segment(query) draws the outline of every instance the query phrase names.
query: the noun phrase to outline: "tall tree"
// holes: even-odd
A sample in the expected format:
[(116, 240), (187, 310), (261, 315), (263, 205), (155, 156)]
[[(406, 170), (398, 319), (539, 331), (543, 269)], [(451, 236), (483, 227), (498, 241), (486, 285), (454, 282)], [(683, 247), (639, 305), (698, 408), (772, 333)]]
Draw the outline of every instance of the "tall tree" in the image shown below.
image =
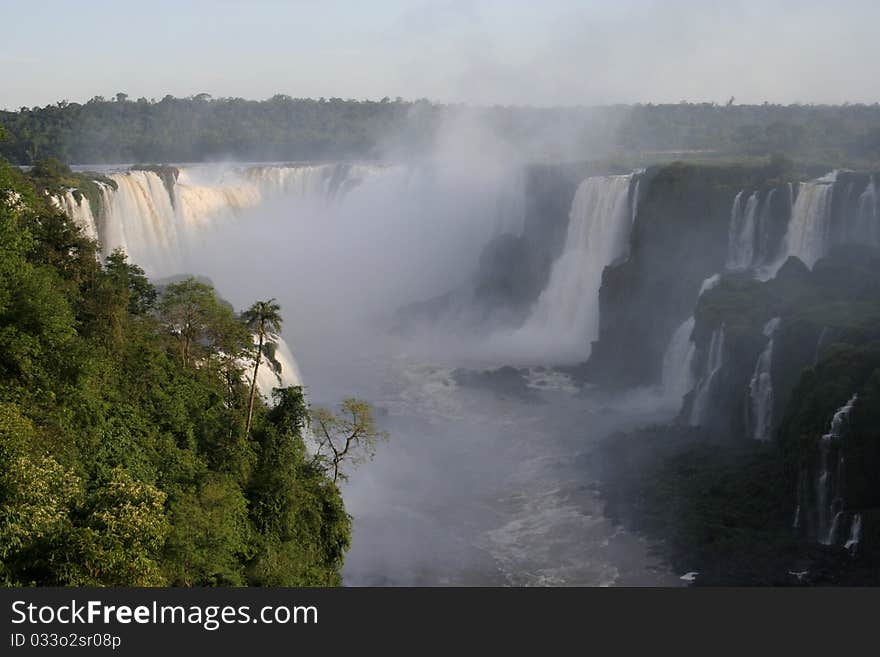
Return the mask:
[(193, 349), (204, 335), (217, 303), (213, 287), (190, 277), (182, 281), (168, 285), (164, 291), (159, 307), (160, 317), (169, 330), (179, 341), (182, 365), (189, 366)]
[(241, 316), (248, 327), (257, 337), (257, 343), (254, 358), (254, 367), (252, 375), (246, 424), (246, 434), (251, 430), (258, 374), (264, 352), (268, 357), (268, 362), (276, 373), (281, 369), (274, 355), (282, 325), (281, 308), (274, 298), (269, 300), (256, 302)]

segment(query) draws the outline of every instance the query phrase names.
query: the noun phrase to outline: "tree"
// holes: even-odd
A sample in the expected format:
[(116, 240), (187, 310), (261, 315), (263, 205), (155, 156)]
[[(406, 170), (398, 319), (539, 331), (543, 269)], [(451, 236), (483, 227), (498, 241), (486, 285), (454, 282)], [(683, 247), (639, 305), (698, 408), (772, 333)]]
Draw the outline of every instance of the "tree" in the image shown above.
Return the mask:
[(128, 292), (128, 311), (133, 315), (144, 315), (154, 306), (157, 296), (157, 292), (146, 276), (144, 270), (137, 265), (128, 263), (125, 251), (121, 248), (117, 248), (107, 257), (105, 268), (112, 281), (119, 288)]
[(258, 374), (263, 355), (266, 355), (269, 364), (277, 374), (280, 370), (280, 365), (274, 356), (281, 327), (283, 321), (280, 312), (280, 306), (274, 298), (266, 301), (258, 301), (242, 314), (242, 318), (249, 329), (256, 334), (257, 340), (256, 350), (254, 354), (254, 366), (250, 389), (247, 419), (246, 424), (246, 434), (250, 433), (252, 422)]
[(263, 302), (250, 329), (210, 285), (191, 278), (165, 286), (160, 303), (143, 271), (117, 250), (101, 265), (96, 246), (65, 213), (50, 205), (48, 195), (62, 189), (82, 189), (75, 175), (58, 162), (43, 162), (34, 176), (0, 161), (0, 585), (282, 585), (289, 586), (338, 585), (344, 555), (350, 543), (350, 523), (339, 490), (306, 450), (302, 432), (308, 421), (308, 410), (300, 387), (273, 390), (274, 407), (253, 417), (250, 437), (245, 434), (247, 395), (256, 335), (263, 335), (259, 356), (277, 368), (272, 339), (280, 326), (277, 303)]
[(344, 462), (354, 466), (372, 459), (378, 442), (388, 440), (388, 434), (376, 427), (370, 406), (365, 402), (349, 397), (343, 401), (337, 414), (327, 409), (319, 408), (312, 412), (312, 425), (317, 443), (315, 460), (332, 473), (333, 483), (348, 477), (342, 470)]
[(211, 316), (217, 303), (213, 288), (191, 277), (180, 282), (169, 285), (164, 292), (159, 307), (160, 315), (164, 323), (179, 342), (182, 362), (184, 366), (189, 365), (193, 348), (206, 333)]
[(73, 530), (67, 554), (74, 559), (66, 567), (66, 577), (71, 584), (82, 586), (153, 586), (166, 584), (160, 566), (163, 548), (170, 529), (165, 508), (166, 494), (154, 486), (137, 480), (124, 467), (118, 466), (111, 473), (110, 479), (91, 495), (81, 511), (84, 515), (84, 524)]

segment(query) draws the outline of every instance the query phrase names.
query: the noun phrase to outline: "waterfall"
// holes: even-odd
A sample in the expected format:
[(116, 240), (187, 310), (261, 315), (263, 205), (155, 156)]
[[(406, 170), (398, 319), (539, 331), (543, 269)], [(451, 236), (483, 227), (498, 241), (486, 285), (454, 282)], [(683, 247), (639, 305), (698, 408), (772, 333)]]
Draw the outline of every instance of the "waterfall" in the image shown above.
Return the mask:
[(277, 165), (240, 168), (191, 167), (179, 169), (179, 173), (170, 190), (157, 172), (138, 170), (108, 172), (107, 176), (117, 184), (116, 190), (97, 180), (102, 196), (99, 208), (92, 208), (84, 196), (77, 201), (73, 190), (51, 197), (52, 204), (61, 209), (91, 237), (100, 241), (104, 256), (119, 247), (151, 275), (175, 272), (186, 243), (213, 222), (237, 217), (243, 210), (256, 206), (267, 198), (282, 195), (310, 202), (327, 202), (340, 197), (369, 178), (388, 170), (388, 166), (349, 164), (324, 164), (319, 165)]
[(751, 193), (743, 204), (744, 191), (740, 191), (736, 196), (732, 208), (728, 236), (728, 253), (725, 267), (730, 271), (739, 271), (757, 268), (759, 277), (764, 278), (763, 265), (772, 260), (777, 249), (772, 241), (772, 219), (773, 201), (776, 191), (773, 187), (762, 201), (758, 192)]
[(749, 384), (749, 407), (752, 430), (752, 437), (757, 440), (766, 440), (770, 439), (773, 426), (773, 405), (774, 401), (771, 371), (775, 334), (781, 319), (777, 317), (768, 321), (763, 330), (763, 334), (768, 338), (767, 344), (758, 357), (754, 372)]
[(669, 345), (664, 355), (662, 373), (662, 389), (665, 397), (679, 400), (692, 389), (694, 382), (692, 367), (696, 346), (691, 337), (696, 322), (692, 315), (680, 325), (673, 335)]
[(634, 175), (629, 175), (589, 177), (578, 186), (571, 209), (568, 229), (563, 252), (553, 265), (549, 281), (536, 302), (528, 319), (518, 332), (527, 335), (539, 334), (552, 340), (562, 358), (576, 360), (588, 357), (591, 343), (598, 336), (599, 322), (598, 296), (603, 269), (625, 253), (632, 220), (629, 191)]
[(875, 179), (872, 175), (867, 186), (859, 197), (854, 224), (847, 233), (848, 241), (855, 243), (860, 243), (880, 246), (880, 214), (878, 210)]
[[(95, 180), (101, 192), (99, 207), (93, 208), (86, 197), (72, 190), (50, 197), (50, 202), (63, 211), (90, 237), (99, 241), (105, 256), (118, 247), (124, 249), (131, 259), (153, 276), (176, 273), (183, 262), (184, 250), (188, 243), (213, 222), (236, 217), (242, 210), (256, 206), (269, 196), (282, 194), (300, 199), (325, 201), (342, 195), (370, 176), (380, 174), (386, 167), (359, 165), (320, 165), (316, 166), (268, 166), (243, 169), (202, 167), (182, 168), (170, 188), (156, 171), (135, 170), (107, 172), (107, 176), (115, 182), (116, 188)], [(259, 371), (257, 384), (262, 394), (269, 396), (273, 388), (301, 384), (302, 380), (296, 360), (287, 344), (280, 339), (275, 355), (281, 366), (280, 379), (264, 364)]]
[(862, 518), (861, 514), (854, 514), (851, 525), (850, 534), (843, 547), (852, 555), (855, 554), (861, 541), (862, 529)]
[(49, 197), (50, 202), (56, 207), (61, 210), (76, 224), (81, 228), (87, 237), (95, 240), (99, 240), (96, 217), (88, 201), (85, 196), (79, 195), (79, 201), (72, 190), (67, 190), (62, 194)]
[[(839, 517), (843, 504), (843, 485), (845, 477), (845, 462), (839, 444), (844, 435), (850, 413), (858, 397), (856, 393), (834, 413), (828, 432), (821, 437), (819, 444), (820, 465), (816, 482), (816, 493), (818, 524), (817, 533), (821, 544), (830, 545), (835, 542)], [(833, 472), (832, 463), (836, 457)]]
[(774, 188), (768, 192), (766, 197), (762, 203), (756, 226), (755, 235), (756, 242), (755, 251), (751, 267), (761, 267), (772, 260), (776, 250), (778, 249), (778, 244), (773, 244), (772, 238), (772, 222), (773, 200), (777, 190)]
[(759, 197), (757, 192), (753, 192), (748, 198), (743, 207), (742, 200), (743, 192), (739, 192), (735, 198), (731, 213), (728, 242), (728, 254), (726, 267), (731, 270), (742, 270), (751, 267), (755, 258), (758, 229), (758, 219)]
[[(692, 340), (692, 334), (696, 319), (692, 315), (683, 322), (675, 331), (664, 353), (662, 370), (661, 387), (664, 397), (671, 399), (679, 399), (690, 391), (694, 386), (693, 363), (696, 352), (696, 346)], [(697, 301), (701, 298), (703, 294), (720, 284), (721, 274), (715, 274), (703, 280), (698, 294)]]
[[(633, 190), (632, 196), (631, 207), (631, 224), (634, 224), (637, 216), (638, 204), (640, 189), (640, 185), (641, 179), (637, 176)], [(638, 171), (642, 173), (646, 170), (642, 169)]]
[(370, 178), (392, 168), (386, 165), (334, 163), (330, 164), (269, 165), (260, 165), (248, 167), (241, 171), (233, 171), (232, 176), (237, 175), (254, 186), (265, 195), (285, 195), (321, 202), (326, 202), (343, 195)]
[[(272, 389), (278, 387), (302, 386), (302, 379), (298, 365), (288, 345), (283, 339), (279, 337), (275, 357), (281, 366), (278, 378), (265, 362), (262, 363), (257, 375), (257, 387), (260, 393), (268, 398), (271, 394)], [(249, 374), (251, 364), (245, 370), (245, 379), (250, 380)]]
[(813, 181), (801, 183), (793, 207), (780, 258), (776, 262), (776, 270), (790, 256), (795, 256), (802, 260), (808, 267), (812, 267), (818, 259), (825, 255), (830, 242), (830, 217), (834, 184), (838, 173), (834, 171)]
[(695, 389), (691, 409), (690, 422), (691, 426), (700, 426), (705, 419), (714, 382), (723, 365), (725, 336), (723, 323), (719, 328), (715, 329), (712, 333), (703, 375), (700, 379)]
[(721, 275), (717, 273), (705, 279), (702, 283), (698, 294), (697, 301), (702, 297), (702, 295), (714, 288), (720, 283), (721, 279)]

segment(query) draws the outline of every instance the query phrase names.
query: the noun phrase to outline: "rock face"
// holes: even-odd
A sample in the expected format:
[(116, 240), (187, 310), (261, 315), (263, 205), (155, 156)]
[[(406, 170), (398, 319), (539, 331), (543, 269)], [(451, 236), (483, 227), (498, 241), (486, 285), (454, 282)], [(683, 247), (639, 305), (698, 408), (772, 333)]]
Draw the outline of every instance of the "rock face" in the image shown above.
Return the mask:
[[(803, 538), (827, 546), (845, 547), (848, 551), (880, 549), (873, 536), (880, 530), (872, 520), (880, 507), (880, 493), (875, 474), (880, 467), (880, 253), (875, 247), (839, 246), (817, 262), (812, 271), (795, 258), (790, 258), (773, 279), (763, 282), (730, 274), (702, 297), (697, 309), (694, 333), (698, 370), (706, 363), (721, 361), (708, 392), (698, 385), (685, 399), (678, 422), (696, 424), (715, 438), (730, 443), (755, 438), (756, 426), (762, 426), (762, 438), (780, 447), (785, 465), (779, 484), (789, 491), (793, 506), (792, 523)], [(763, 372), (772, 393), (761, 424), (755, 416), (755, 372)], [(722, 328), (725, 336), (722, 357), (714, 355), (718, 333)], [(767, 356), (771, 339), (773, 352)]]
[(767, 205), (768, 226), (766, 232), (771, 244), (780, 239), (779, 218), (787, 211), (783, 194), (768, 194), (774, 185), (783, 184), (779, 173), (767, 167), (708, 166), (673, 164), (649, 171), (643, 183), (631, 238), (629, 258), (606, 269), (600, 294), (600, 335), (581, 373), (585, 379), (606, 385), (621, 386), (655, 383), (660, 381), (664, 353), (673, 334), (691, 314), (703, 280), (724, 269), (727, 260), (732, 208), (737, 195), (744, 189), (760, 190), (770, 201)]

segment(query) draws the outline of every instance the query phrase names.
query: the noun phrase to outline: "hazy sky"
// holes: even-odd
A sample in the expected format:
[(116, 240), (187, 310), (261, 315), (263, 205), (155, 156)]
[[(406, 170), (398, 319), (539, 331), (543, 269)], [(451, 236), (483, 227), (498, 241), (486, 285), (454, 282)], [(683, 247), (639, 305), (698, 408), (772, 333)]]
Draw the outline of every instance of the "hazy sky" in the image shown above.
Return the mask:
[(467, 102), (540, 105), (627, 102), (725, 101), (732, 95), (740, 102), (874, 102), (880, 100), (880, 77), (872, 72), (880, 50), (880, 2), (873, 0), (814, 1), (810, 0), (434, 0), (174, 0), (65, 2), (60, 0), (0, 0), (0, 107), (13, 108), (126, 92), (133, 98), (206, 93), (262, 99), (277, 93), (309, 97), (379, 98), (383, 96)]

